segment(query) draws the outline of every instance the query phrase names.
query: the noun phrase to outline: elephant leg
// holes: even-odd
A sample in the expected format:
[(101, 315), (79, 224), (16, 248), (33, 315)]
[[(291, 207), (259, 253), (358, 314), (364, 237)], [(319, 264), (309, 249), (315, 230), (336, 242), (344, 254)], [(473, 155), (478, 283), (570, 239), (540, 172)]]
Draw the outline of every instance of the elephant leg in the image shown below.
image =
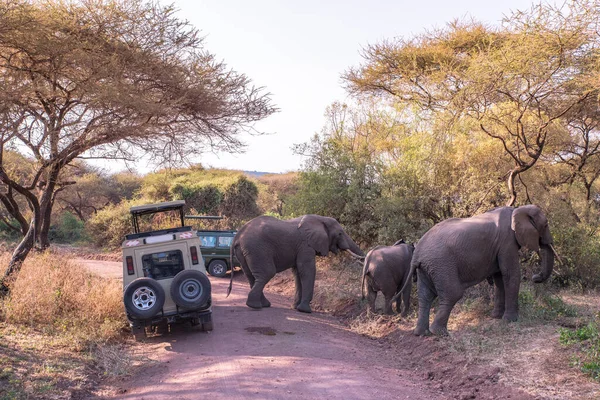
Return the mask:
[(517, 252), (516, 252), (499, 259), (500, 269), (502, 277), (505, 299), (505, 309), (502, 319), (512, 322), (518, 320), (518, 296), (521, 277), (519, 261)]
[(453, 308), (456, 303), (462, 296), (462, 294), (459, 295), (453, 294), (450, 296), (440, 295), (439, 299), (439, 303), (434, 320), (430, 328), (430, 332), (438, 336), (444, 336), (448, 334), (447, 327), (447, 323), (451, 312)]
[(370, 280), (371, 279), (368, 275), (365, 281), (365, 290), (367, 294), (367, 298), (369, 309), (372, 313), (375, 313), (375, 304), (377, 296), (377, 290), (374, 289)]
[(401, 313), (401, 309), (403, 298), (402, 296), (398, 296), (395, 303), (396, 305), (396, 311), (397, 313)]
[(295, 292), (294, 301), (292, 307), (293, 309), (297, 309), (297, 308), (301, 301), (302, 293), (302, 284), (298, 271), (296, 267), (292, 267), (292, 272), (294, 277), (295, 285)]
[(315, 255), (310, 253), (305, 255), (305, 257), (301, 261), (297, 262), (297, 267), (299, 278), (301, 282), (301, 298), (300, 302), (296, 308), (299, 312), (311, 313), (312, 311), (309, 303), (312, 301), (314, 290), (314, 285), (316, 273)]
[(248, 298), (246, 303), (248, 307), (255, 309), (260, 309), (264, 307), (269, 307), (270, 303), (264, 295), (263, 290), (265, 286), (275, 274), (276, 269), (272, 262), (272, 261), (261, 260), (261, 262), (253, 263), (251, 265), (260, 265), (262, 269), (260, 271), (256, 270), (252, 273), (254, 281), (251, 285), (251, 289), (248, 295)]
[(419, 308), (417, 325), (413, 333), (418, 336), (427, 335), (431, 333), (429, 330), (429, 322), (430, 310), (432, 303), (437, 296), (434, 286), (427, 275), (420, 269), (418, 269), (418, 290)]
[(442, 287), (438, 288), (439, 303), (436, 310), (436, 314), (433, 323), (431, 324), (430, 331), (434, 334), (440, 336), (448, 334), (447, 327), (447, 323), (451, 312), (454, 306), (463, 295), (464, 294), (464, 290), (458, 281), (458, 278), (447, 277)]
[[(411, 290), (412, 288), (410, 284), (405, 288), (405, 290), (400, 297), (402, 297), (403, 307), (401, 312), (401, 316), (403, 317), (407, 317), (409, 313), (410, 309), (410, 300)], [(397, 309), (400, 310), (400, 309), (397, 304)]]
[(385, 295), (384, 296), (385, 301), (384, 304), (384, 313), (388, 315), (393, 315), (392, 302), (393, 295), (393, 292), (391, 296)]
[(497, 273), (493, 275), (493, 281), (495, 285), (494, 300), (494, 307), (491, 315), (493, 319), (494, 318), (498, 319), (502, 318), (505, 311), (505, 292), (503, 279), (501, 273)]

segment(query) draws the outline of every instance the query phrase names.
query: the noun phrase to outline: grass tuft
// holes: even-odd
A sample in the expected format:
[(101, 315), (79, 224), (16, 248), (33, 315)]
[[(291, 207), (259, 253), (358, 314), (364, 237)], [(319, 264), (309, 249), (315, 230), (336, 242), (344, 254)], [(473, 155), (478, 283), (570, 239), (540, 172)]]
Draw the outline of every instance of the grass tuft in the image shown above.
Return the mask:
[(562, 345), (570, 347), (575, 347), (577, 354), (574, 358), (573, 364), (579, 367), (582, 371), (596, 380), (600, 380), (600, 313), (594, 321), (582, 327), (574, 329), (563, 328), (559, 329), (559, 341)]

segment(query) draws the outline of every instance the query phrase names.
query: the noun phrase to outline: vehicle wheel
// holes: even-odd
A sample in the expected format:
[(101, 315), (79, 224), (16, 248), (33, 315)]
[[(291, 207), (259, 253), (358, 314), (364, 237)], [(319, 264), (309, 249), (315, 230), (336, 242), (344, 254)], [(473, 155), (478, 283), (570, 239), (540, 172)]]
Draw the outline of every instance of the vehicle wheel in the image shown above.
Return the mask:
[(178, 273), (174, 278), (171, 284), (170, 294), (174, 302), (180, 307), (187, 309), (197, 309), (205, 305), (211, 297), (211, 286), (210, 281), (204, 273), (196, 270), (185, 270)]
[(214, 260), (209, 264), (208, 269), (208, 271), (211, 276), (218, 277), (225, 277), (227, 272), (227, 265), (224, 261), (220, 260)]
[(202, 329), (204, 332), (208, 332), (213, 330), (213, 323), (214, 322), (210, 321), (202, 324)]
[(161, 285), (153, 279), (144, 277), (136, 279), (127, 286), (124, 292), (124, 302), (126, 310), (133, 318), (142, 319), (148, 319), (156, 315), (163, 307), (165, 300), (165, 292)]

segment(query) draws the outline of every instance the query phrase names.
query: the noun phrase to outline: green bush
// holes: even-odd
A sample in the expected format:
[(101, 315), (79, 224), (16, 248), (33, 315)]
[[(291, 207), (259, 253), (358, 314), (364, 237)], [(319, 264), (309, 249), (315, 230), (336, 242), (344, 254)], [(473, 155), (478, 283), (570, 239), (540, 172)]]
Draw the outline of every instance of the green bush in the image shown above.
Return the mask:
[(562, 286), (573, 286), (583, 288), (592, 288), (600, 286), (600, 238), (597, 232), (597, 227), (589, 226), (583, 223), (575, 224), (565, 224), (555, 223), (552, 230), (553, 236), (563, 263), (555, 263), (555, 272), (553, 275), (553, 281)]
[(560, 328), (559, 333), (559, 341), (562, 345), (571, 347), (576, 346), (579, 354), (575, 359), (574, 364), (580, 368), (585, 373), (589, 375), (596, 380), (600, 380), (600, 321), (597, 316), (595, 321), (590, 322), (588, 325), (575, 329)]
[[(21, 233), (14, 230), (10, 228), (2, 221), (0, 221), (0, 240), (7, 241), (15, 241), (21, 239), (22, 237)], [(13, 220), (10, 220), (9, 223), (14, 226), (18, 226), (17, 222)]]
[(94, 244), (100, 247), (111, 248), (116, 248), (120, 247), (125, 235), (132, 232), (131, 217), (129, 212), (130, 206), (137, 205), (130, 201), (125, 201), (115, 205), (110, 205), (101, 210), (86, 222), (86, 227), (89, 235)]
[[(524, 318), (534, 320), (552, 320), (558, 317), (574, 317), (578, 314), (575, 309), (564, 302), (560, 297), (555, 294), (544, 291), (536, 294), (536, 290), (532, 287), (528, 285), (521, 285), (521, 289), (519, 293), (519, 309)], [(547, 288), (541, 288), (542, 291)]]
[(71, 213), (67, 211), (59, 216), (55, 222), (50, 228), (48, 236), (51, 241), (61, 243), (74, 243), (88, 240), (89, 238), (86, 232), (84, 222)]

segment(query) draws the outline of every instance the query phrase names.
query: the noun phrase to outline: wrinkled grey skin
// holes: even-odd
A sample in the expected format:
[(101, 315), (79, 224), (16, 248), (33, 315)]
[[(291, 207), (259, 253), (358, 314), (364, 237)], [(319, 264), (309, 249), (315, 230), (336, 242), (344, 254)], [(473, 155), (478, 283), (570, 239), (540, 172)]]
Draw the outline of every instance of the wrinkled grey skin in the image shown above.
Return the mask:
[[(367, 298), (370, 310), (375, 313), (375, 303), (378, 291), (381, 291), (385, 299), (384, 308), (384, 313), (389, 315), (393, 314), (392, 305), (392, 298), (404, 288), (402, 295), (396, 296), (396, 311), (401, 313), (403, 317), (407, 316), (410, 308), (410, 295), (412, 287), (410, 272), (410, 267), (414, 246), (410, 244), (405, 244), (402, 239), (391, 246), (378, 246), (368, 252), (364, 262), (362, 277), (362, 289), (363, 299), (367, 291)], [(401, 311), (401, 305), (402, 301), (404, 305)]]
[[(311, 313), (310, 305), (313, 295), (316, 272), (315, 256), (328, 256), (330, 251), (336, 254), (341, 250), (346, 250), (357, 256), (364, 256), (363, 252), (347, 234), (335, 219), (316, 215), (305, 215), (305, 216), (289, 220), (281, 220), (268, 216), (257, 217), (244, 225), (237, 233), (232, 244), (231, 251), (238, 259), (251, 287), (246, 304), (251, 308), (258, 309), (271, 306), (263, 292), (264, 287), (275, 274), (291, 268), (295, 279), (295, 297), (293, 307), (298, 311)], [(231, 290), (232, 282), (229, 283), (228, 296)]]
[[(434, 226), (419, 241), (411, 263), (411, 272), (416, 268), (418, 275), (419, 317), (414, 333), (418, 335), (434, 334), (439, 335), (447, 335), (447, 324), (450, 313), (455, 304), (463, 295), (465, 289), (478, 283), (487, 277), (492, 276), (496, 287), (492, 317), (516, 322), (518, 315), (518, 295), (521, 277), (518, 252), (521, 247), (540, 252), (542, 272), (533, 276), (533, 281), (538, 283), (546, 280), (552, 272), (554, 262), (552, 239), (547, 220), (541, 209), (533, 205), (517, 207), (502, 207), (470, 218), (446, 220)], [(438, 296), (439, 302), (433, 324), (429, 327), (429, 314), (432, 302)]]

